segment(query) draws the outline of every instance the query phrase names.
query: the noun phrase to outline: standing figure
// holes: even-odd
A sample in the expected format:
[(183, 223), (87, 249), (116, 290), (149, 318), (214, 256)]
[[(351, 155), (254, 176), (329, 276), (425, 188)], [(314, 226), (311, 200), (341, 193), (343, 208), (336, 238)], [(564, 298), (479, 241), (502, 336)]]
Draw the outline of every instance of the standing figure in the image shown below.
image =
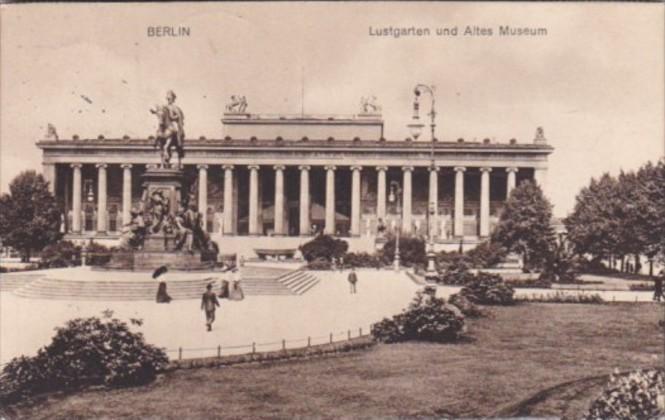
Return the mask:
[(153, 279), (158, 279), (160, 280), (156, 297), (156, 303), (169, 303), (172, 299), (167, 292), (167, 284), (165, 280), (165, 275), (168, 271), (168, 268), (165, 266), (161, 266), (154, 271), (152, 275)]
[(663, 275), (661, 274), (660, 276), (656, 277), (654, 285), (654, 293), (653, 300), (659, 302), (663, 296)]
[(355, 268), (352, 267), (350, 272), (348, 276), (348, 280), (350, 287), (350, 292), (351, 294), (355, 294), (357, 293), (356, 284), (358, 280), (356, 275)]
[(155, 145), (160, 147), (162, 167), (170, 167), (170, 161), (172, 154), (172, 148), (175, 148), (178, 158), (178, 168), (181, 168), (181, 161), (184, 156), (184, 115), (181, 109), (175, 103), (176, 96), (174, 92), (169, 90), (166, 96), (167, 104), (162, 106), (159, 105), (149, 111), (158, 117), (158, 127), (156, 135)]
[(241, 279), (241, 273), (239, 268), (235, 267), (232, 271), (232, 279), (231, 288), (229, 296), (229, 300), (240, 300), (244, 299), (244, 294), (240, 285)]
[(212, 284), (208, 284), (206, 287), (206, 291), (202, 296), (201, 305), (201, 309), (205, 311), (206, 319), (206, 323), (207, 331), (212, 331), (212, 324), (215, 320), (215, 315), (216, 307), (220, 306), (218, 299), (214, 292), (212, 292)]

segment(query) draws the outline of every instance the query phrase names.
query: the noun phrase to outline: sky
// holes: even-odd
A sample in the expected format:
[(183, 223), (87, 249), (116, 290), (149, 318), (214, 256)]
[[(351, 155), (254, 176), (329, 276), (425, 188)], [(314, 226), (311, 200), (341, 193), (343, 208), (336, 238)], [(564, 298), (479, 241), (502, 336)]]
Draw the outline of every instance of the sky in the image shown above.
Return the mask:
[[(41, 169), (41, 155), (34, 143), (44, 136), (48, 122), (55, 126), (60, 137), (146, 137), (154, 133), (155, 119), (147, 109), (164, 101), (166, 90), (173, 89), (184, 112), (187, 137), (222, 138), (221, 117), (230, 95), (245, 95), (251, 113), (353, 114), (359, 111), (360, 97), (374, 94), (382, 108), (387, 139), (401, 141), (407, 136), (414, 87), (418, 82), (436, 86), (437, 138), (446, 141), (464, 139), (531, 142), (537, 127), (542, 126), (549, 143), (556, 149), (549, 159), (547, 193), (554, 205), (554, 214), (561, 217), (573, 209), (575, 194), (595, 176), (633, 169), (663, 156), (665, 144), (664, 4), (623, 3), (258, 3), (76, 4), (0, 5), (0, 191), (5, 192), (11, 179), (23, 169)], [(371, 32), (390, 27), (451, 28), (457, 26), (460, 35), (419, 37), (370, 36)], [(547, 36), (498, 37), (498, 26), (547, 28)], [(190, 27), (190, 37), (147, 37), (149, 26)], [(466, 26), (491, 28), (494, 36), (461, 36)]]

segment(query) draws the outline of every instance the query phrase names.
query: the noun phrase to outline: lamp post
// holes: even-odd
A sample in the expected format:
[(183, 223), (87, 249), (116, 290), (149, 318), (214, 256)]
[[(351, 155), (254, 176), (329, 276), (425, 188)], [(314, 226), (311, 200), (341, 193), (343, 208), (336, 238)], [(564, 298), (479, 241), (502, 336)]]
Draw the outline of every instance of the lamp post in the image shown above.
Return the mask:
[(401, 199), (401, 195), (402, 191), (398, 181), (392, 180), (390, 184), (388, 201), (392, 204), (392, 203), (396, 203), (396, 211), (399, 217), (399, 222), (396, 231), (396, 241), (394, 259), (394, 271), (400, 271), (400, 255), (399, 246), (400, 232), (402, 224)]
[[(413, 110), (414, 112), (411, 123), (407, 125), (414, 139), (417, 140), (420, 136), (425, 125), (420, 121), (419, 110), (420, 107), (419, 100), (422, 93), (428, 93), (431, 99), (430, 113), (426, 114), (430, 117), (431, 140), (430, 145), (430, 171), (436, 170), (434, 155), (434, 144), (436, 140), (435, 133), (435, 129), (436, 125), (435, 120), (436, 116), (434, 91), (436, 87), (423, 84), (418, 84), (414, 89), (414, 97)], [(425, 278), (429, 280), (434, 280), (438, 274), (436, 270), (435, 263), (434, 239), (431, 230), (431, 219), (435, 212), (438, 203), (430, 198), (426, 215), (427, 237), (427, 266)]]

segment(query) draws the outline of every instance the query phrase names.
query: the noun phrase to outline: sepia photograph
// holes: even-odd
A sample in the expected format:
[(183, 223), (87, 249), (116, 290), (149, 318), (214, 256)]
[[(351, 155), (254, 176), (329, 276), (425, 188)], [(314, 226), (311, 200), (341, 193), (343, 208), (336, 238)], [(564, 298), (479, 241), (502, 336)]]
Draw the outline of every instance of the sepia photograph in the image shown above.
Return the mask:
[(0, 419), (191, 418), (491, 418), (644, 419), (665, 417), (665, 6), (662, 2), (263, 2), (75, 3), (0, 4)]

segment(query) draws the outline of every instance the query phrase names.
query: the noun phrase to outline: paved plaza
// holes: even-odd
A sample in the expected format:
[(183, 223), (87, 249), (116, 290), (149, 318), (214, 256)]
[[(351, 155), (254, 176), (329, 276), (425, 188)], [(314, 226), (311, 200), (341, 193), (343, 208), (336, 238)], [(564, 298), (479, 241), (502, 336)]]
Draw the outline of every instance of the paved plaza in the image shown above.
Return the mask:
[[(249, 295), (242, 301), (222, 300), (212, 332), (205, 332), (205, 315), (200, 309), (200, 299), (175, 300), (168, 304), (158, 304), (153, 301), (76, 301), (21, 298), (10, 292), (0, 293), (0, 340), (3, 344), (0, 350), (0, 363), (6, 363), (13, 357), (23, 354), (32, 356), (38, 348), (49, 343), (54, 333), (54, 328), (63, 325), (67, 320), (78, 317), (99, 316), (108, 308), (114, 312), (113, 316), (125, 321), (135, 318), (143, 319), (143, 325), (131, 329), (143, 332), (148, 342), (168, 349), (170, 358), (177, 357), (177, 348), (185, 348), (183, 357), (196, 357), (216, 354), (217, 346), (221, 345), (223, 354), (244, 353), (250, 351), (252, 342), (258, 343), (257, 351), (281, 348), (281, 339), (287, 339), (287, 346), (298, 347), (306, 345), (308, 336), (312, 338), (312, 344), (327, 342), (333, 332), (337, 341), (346, 338), (349, 329), (355, 336), (361, 327), (364, 333), (368, 332), (370, 324), (401, 311), (410, 301), (419, 287), (403, 273), (358, 269), (358, 294), (351, 295), (345, 272), (315, 272), (321, 281), (304, 295), (255, 296)], [(274, 343), (266, 347), (262, 343)]]

